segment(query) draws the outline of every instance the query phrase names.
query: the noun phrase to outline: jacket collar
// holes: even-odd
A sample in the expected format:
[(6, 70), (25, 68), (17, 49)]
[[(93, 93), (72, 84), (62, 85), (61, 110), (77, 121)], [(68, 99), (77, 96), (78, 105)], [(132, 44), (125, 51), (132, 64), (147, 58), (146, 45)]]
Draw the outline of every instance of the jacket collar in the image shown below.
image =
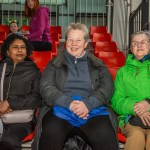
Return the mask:
[[(138, 60), (142, 63), (148, 60), (150, 60), (150, 54), (145, 55), (142, 59)], [(135, 59), (135, 56), (133, 55), (132, 59)]]
[[(55, 58), (54, 58), (53, 62), (52, 62), (54, 66), (58, 67), (62, 67), (63, 65), (67, 65), (67, 62), (65, 56), (65, 51), (67, 50), (63, 50), (63, 52)], [(88, 61), (94, 65), (95, 67), (104, 66), (104, 65), (103, 61), (96, 57), (92, 54), (89, 52), (85, 52), (87, 53), (87, 57)]]

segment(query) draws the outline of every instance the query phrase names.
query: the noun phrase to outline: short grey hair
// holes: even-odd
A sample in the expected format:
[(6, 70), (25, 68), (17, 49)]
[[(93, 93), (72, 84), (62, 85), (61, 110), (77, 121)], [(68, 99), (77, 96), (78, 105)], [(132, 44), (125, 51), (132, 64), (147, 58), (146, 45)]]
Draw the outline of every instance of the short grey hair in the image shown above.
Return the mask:
[(68, 37), (68, 35), (71, 29), (72, 31), (72, 29), (75, 30), (79, 30), (83, 31), (84, 35), (84, 38), (86, 42), (88, 41), (89, 37), (89, 31), (86, 25), (79, 23), (70, 23), (68, 27), (66, 28), (65, 37), (66, 41)]
[(133, 38), (137, 35), (143, 35), (147, 36), (149, 43), (150, 41), (150, 31), (146, 30), (147, 31), (139, 31), (135, 33), (130, 36), (130, 40), (132, 43)]

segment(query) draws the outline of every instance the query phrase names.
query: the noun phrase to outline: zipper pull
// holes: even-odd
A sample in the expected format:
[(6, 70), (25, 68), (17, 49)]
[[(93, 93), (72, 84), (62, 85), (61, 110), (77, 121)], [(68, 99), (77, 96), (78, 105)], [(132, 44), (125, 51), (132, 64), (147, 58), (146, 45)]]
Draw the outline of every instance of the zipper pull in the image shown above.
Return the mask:
[(77, 59), (75, 57), (75, 64), (77, 64)]

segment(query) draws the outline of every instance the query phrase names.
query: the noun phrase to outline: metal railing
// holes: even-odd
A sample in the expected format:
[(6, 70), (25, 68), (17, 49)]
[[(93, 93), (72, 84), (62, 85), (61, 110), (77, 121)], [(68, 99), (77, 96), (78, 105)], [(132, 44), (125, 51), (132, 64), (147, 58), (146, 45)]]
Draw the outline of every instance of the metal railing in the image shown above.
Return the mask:
[(149, 1), (147, 0), (143, 0), (140, 4), (136, 10), (131, 13), (129, 20), (130, 25), (129, 26), (129, 35), (130, 35), (138, 31), (144, 30), (148, 30), (150, 29), (149, 26)]
[[(40, 4), (46, 6), (50, 9), (50, 25), (55, 26), (62, 26), (63, 30), (69, 23), (74, 22), (80, 22), (86, 24), (89, 28), (91, 25), (102, 26), (107, 25), (107, 12), (106, 14), (108, 0), (40, 0)], [(17, 19), (19, 23), (20, 27), (22, 25), (29, 25), (29, 21), (25, 18), (24, 5), (24, 0), (0, 0), (0, 24), (8, 24), (8, 21), (13, 19)]]

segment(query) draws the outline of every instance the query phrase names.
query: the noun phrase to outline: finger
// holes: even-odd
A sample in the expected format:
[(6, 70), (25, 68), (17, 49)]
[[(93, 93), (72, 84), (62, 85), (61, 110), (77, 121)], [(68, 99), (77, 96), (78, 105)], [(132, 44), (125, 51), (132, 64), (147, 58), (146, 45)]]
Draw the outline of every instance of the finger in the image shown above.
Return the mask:
[[(79, 114), (77, 113), (81, 112), (82, 109), (78, 108), (71, 110), (74, 112), (72, 113)], [(82, 110), (82, 112), (83, 112), (83, 111)]]
[(146, 126), (146, 123), (143, 117), (141, 119), (144, 125)]
[(150, 118), (149, 114), (147, 115), (146, 115), (145, 119), (146, 117), (146, 122), (148, 125), (149, 127), (150, 125)]
[(89, 116), (85, 110), (83, 113), (84, 114), (82, 114), (78, 117), (82, 118), (86, 118), (86, 120), (88, 116)]
[(77, 108), (77, 106), (75, 106), (79, 103), (74, 101), (70, 104), (70, 109), (72, 110)]
[(149, 121), (147, 117), (144, 117), (144, 122), (145, 120), (146, 125), (149, 125)]

